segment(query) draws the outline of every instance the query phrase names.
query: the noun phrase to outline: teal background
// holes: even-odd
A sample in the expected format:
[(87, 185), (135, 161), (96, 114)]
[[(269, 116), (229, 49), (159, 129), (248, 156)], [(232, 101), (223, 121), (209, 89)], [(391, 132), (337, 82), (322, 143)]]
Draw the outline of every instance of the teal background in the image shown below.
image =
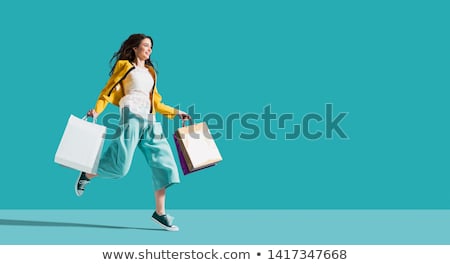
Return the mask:
[[(0, 209), (153, 209), (154, 203), (150, 174), (141, 153), (137, 152), (129, 175), (120, 181), (96, 180), (81, 199), (74, 195), (73, 184), (78, 173), (53, 163), (55, 152), (70, 114), (81, 116), (94, 105), (98, 94), (107, 80), (111, 55), (131, 33), (144, 32), (154, 38), (153, 58), (159, 71), (158, 87), (166, 103), (184, 109), (193, 104), (199, 114), (218, 113), (224, 118), (233, 113), (261, 113), (269, 103), (274, 114), (291, 113), (296, 117), (287, 127), (276, 131), (277, 141), (262, 136), (252, 141), (239, 139), (238, 134), (246, 131), (237, 122), (233, 122), (233, 140), (216, 139), (224, 160), (217, 166), (182, 178), (182, 184), (169, 189), (167, 207), (174, 209), (449, 209), (449, 128), (447, 116), (449, 57), (448, 17), (449, 4), (445, 1), (198, 1), (147, 1), (107, 1), (100, 3), (89, 1), (38, 1), (4, 2), (0, 4), (1, 63), (3, 121), (1, 133), (2, 159)], [(325, 103), (332, 103), (334, 114), (349, 112), (341, 125), (350, 138), (344, 141), (335, 135), (332, 139), (309, 140), (302, 138), (286, 141), (282, 136), (307, 113), (325, 114)], [(173, 131), (181, 122), (170, 121)], [(106, 111), (117, 112), (117, 108), (110, 106)], [(319, 123), (316, 129), (323, 129), (323, 124)]]

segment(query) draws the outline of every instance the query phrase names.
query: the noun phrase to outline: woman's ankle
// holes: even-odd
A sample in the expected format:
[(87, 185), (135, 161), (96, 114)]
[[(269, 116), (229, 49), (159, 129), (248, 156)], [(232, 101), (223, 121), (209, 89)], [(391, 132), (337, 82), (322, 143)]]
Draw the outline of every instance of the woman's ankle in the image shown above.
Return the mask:
[(91, 179), (95, 177), (96, 176), (98, 175), (95, 174), (85, 173), (85, 176), (89, 179)]

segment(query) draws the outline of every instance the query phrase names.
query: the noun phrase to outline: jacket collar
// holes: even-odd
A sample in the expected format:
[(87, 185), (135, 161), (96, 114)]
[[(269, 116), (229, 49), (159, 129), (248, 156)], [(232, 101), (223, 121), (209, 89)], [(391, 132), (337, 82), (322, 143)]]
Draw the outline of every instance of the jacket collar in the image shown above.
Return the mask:
[[(130, 69), (136, 67), (130, 61), (126, 60), (120, 60), (116, 63), (119, 64), (125, 64), (126, 66), (126, 71), (124, 72), (128, 72)], [(152, 76), (155, 81), (156, 79), (156, 74), (155, 70), (152, 66), (146, 65), (145, 66), (148, 70)]]

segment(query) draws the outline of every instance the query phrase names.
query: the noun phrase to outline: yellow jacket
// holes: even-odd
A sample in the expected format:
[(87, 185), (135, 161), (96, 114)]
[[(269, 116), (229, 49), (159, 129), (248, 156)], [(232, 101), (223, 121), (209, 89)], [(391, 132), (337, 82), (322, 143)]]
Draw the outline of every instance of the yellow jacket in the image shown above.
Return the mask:
[[(104, 110), (109, 102), (119, 107), (119, 101), (124, 95), (124, 90), (121, 81), (126, 77), (129, 72), (135, 68), (132, 63), (127, 60), (119, 60), (116, 65), (111, 76), (103, 89), (100, 94), (96, 103), (95, 107), (95, 111), (99, 114), (104, 111)], [(178, 114), (178, 110), (162, 103), (162, 96), (158, 92), (156, 86), (156, 74), (154, 68), (146, 65), (147, 68), (152, 76), (154, 80), (154, 85), (152, 91), (149, 96), (152, 108), (151, 107), (151, 112), (153, 115), (156, 111), (172, 119)]]

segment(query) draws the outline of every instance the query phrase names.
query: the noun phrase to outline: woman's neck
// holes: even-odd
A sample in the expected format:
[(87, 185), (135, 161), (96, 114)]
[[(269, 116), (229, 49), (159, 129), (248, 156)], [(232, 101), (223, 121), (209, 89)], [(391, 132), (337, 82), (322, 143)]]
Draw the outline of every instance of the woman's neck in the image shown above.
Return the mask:
[(138, 67), (145, 67), (145, 61), (143, 60), (139, 60), (141, 59), (137, 58), (134, 60), (134, 64)]

